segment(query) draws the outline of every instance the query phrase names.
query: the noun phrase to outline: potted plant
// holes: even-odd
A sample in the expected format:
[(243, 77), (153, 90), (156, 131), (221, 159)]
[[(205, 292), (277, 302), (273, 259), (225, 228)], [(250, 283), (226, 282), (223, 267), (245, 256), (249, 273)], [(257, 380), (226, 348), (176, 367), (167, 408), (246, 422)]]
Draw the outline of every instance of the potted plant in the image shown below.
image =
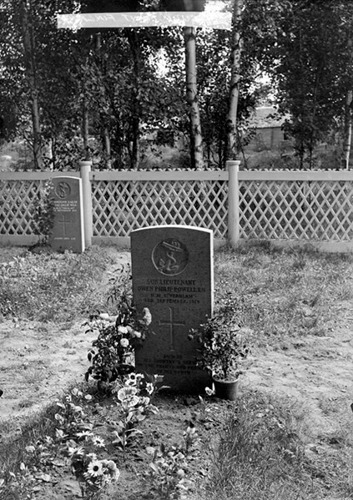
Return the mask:
[(197, 366), (207, 371), (211, 374), (215, 388), (216, 396), (221, 398), (234, 400), (237, 396), (238, 392), (238, 385), (239, 377), (244, 369), (244, 363), (249, 353), (249, 348), (245, 339), (247, 330), (239, 326), (234, 308), (231, 304), (226, 304), (219, 308), (216, 314), (212, 317), (208, 319), (196, 329), (192, 329), (189, 337), (196, 340), (200, 345), (199, 352), (199, 356), (196, 361)]

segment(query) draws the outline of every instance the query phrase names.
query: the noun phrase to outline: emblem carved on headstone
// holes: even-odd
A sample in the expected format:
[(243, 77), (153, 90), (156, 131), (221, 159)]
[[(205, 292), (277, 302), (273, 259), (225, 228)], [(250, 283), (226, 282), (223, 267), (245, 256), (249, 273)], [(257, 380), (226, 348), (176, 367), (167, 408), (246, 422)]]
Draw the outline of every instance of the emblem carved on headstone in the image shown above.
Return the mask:
[(57, 196), (61, 199), (65, 199), (66, 198), (70, 195), (71, 191), (71, 189), (70, 185), (66, 182), (59, 182), (55, 189), (55, 192)]
[(183, 272), (188, 263), (188, 252), (186, 246), (176, 239), (171, 238), (164, 240), (157, 244), (152, 253), (152, 262), (156, 269), (162, 274), (168, 276), (174, 276)]

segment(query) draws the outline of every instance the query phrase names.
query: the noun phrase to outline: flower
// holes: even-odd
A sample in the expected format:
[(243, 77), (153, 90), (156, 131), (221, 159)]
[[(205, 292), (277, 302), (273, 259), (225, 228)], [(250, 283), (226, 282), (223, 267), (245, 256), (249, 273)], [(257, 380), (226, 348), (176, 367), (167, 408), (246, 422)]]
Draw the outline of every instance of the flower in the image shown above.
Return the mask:
[(105, 443), (103, 438), (99, 436), (92, 436), (91, 439), (92, 444), (98, 447), (105, 447)]
[(76, 433), (76, 435), (78, 438), (82, 438), (86, 439), (88, 437), (92, 436), (92, 433), (89, 431), (84, 431)]
[(129, 345), (129, 340), (125, 338), (123, 338), (120, 340), (120, 344), (123, 348), (127, 348)]
[(117, 467), (114, 461), (110, 460), (102, 460), (105, 471), (103, 472), (107, 472), (110, 476), (112, 481), (116, 481), (119, 479), (120, 475), (120, 471)]
[(119, 400), (122, 404), (124, 406), (132, 407), (139, 403), (139, 398), (137, 395), (138, 390), (134, 387), (129, 386), (125, 386), (118, 391), (117, 396)]
[(122, 334), (127, 334), (128, 332), (128, 327), (120, 325), (118, 327), (118, 332)]
[(147, 327), (148, 326), (151, 324), (152, 320), (152, 316), (149, 309), (148, 308), (144, 308), (143, 311), (144, 315), (143, 317), (143, 321)]
[(206, 387), (205, 386), (205, 391), (208, 396), (212, 396), (216, 393), (215, 392), (212, 388)]
[(90, 462), (87, 468), (87, 475), (93, 477), (97, 477), (103, 475), (103, 465), (101, 461), (97, 460), (92, 460), (94, 461)]
[(83, 447), (69, 446), (68, 444), (67, 453), (69, 457), (73, 457), (74, 455), (78, 456), (82, 456), (84, 455), (84, 451)]
[(146, 386), (146, 390), (149, 395), (151, 395), (153, 393), (154, 389), (154, 387), (152, 383), (147, 383)]

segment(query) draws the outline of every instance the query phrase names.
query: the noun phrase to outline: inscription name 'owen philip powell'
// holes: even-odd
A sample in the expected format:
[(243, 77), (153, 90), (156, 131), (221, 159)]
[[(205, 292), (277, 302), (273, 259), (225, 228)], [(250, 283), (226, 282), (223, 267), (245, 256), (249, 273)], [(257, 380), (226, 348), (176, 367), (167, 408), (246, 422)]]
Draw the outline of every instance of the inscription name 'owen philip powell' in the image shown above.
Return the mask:
[(136, 289), (140, 292), (149, 292), (149, 297), (145, 299), (149, 304), (154, 303), (183, 303), (185, 302), (198, 303), (197, 294), (205, 293), (206, 289), (205, 287), (196, 286), (196, 280), (179, 280), (147, 279), (147, 285), (139, 285)]

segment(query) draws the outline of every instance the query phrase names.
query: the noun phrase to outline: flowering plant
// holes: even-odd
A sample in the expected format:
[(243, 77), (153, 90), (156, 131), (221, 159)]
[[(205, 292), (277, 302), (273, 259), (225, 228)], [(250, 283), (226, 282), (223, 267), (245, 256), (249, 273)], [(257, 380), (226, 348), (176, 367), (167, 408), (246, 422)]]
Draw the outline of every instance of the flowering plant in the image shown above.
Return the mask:
[(137, 424), (145, 419), (148, 413), (157, 413), (158, 409), (151, 403), (151, 398), (155, 390), (155, 384), (162, 378), (157, 375), (153, 376), (150, 381), (142, 374), (131, 373), (126, 378), (123, 386), (116, 385), (112, 392), (116, 394), (117, 399), (117, 403), (120, 408), (120, 420), (114, 424), (116, 428), (113, 432), (116, 438), (112, 443), (120, 445), (124, 450), (131, 439), (142, 432), (135, 428)]
[(200, 325), (199, 329), (191, 329), (189, 336), (190, 339), (196, 339), (200, 345), (199, 352), (199, 356), (196, 362), (197, 366), (210, 372), (213, 377), (222, 380), (232, 380), (237, 379), (242, 372), (243, 364), (249, 353), (249, 348), (244, 338), (246, 329), (239, 326), (237, 320), (234, 308), (231, 304), (224, 304), (212, 318), (208, 318), (206, 322)]
[(104, 313), (91, 316), (88, 331), (99, 330), (98, 338), (92, 344), (92, 348), (88, 354), (88, 359), (91, 364), (85, 375), (87, 381), (91, 375), (98, 382), (101, 388), (105, 383), (106, 387), (118, 378), (121, 378), (134, 370), (134, 354), (136, 346), (145, 339), (148, 328), (152, 321), (151, 313), (148, 308), (144, 308), (141, 317), (138, 317), (137, 311), (127, 297), (123, 297), (118, 304), (118, 313), (115, 317)]
[(71, 466), (76, 477), (80, 484), (84, 499), (85, 498), (89, 498), (109, 483), (118, 481), (120, 474), (120, 472), (113, 460), (104, 459), (98, 460), (96, 453), (87, 453), (83, 447), (68, 447), (67, 452), (71, 460)]

